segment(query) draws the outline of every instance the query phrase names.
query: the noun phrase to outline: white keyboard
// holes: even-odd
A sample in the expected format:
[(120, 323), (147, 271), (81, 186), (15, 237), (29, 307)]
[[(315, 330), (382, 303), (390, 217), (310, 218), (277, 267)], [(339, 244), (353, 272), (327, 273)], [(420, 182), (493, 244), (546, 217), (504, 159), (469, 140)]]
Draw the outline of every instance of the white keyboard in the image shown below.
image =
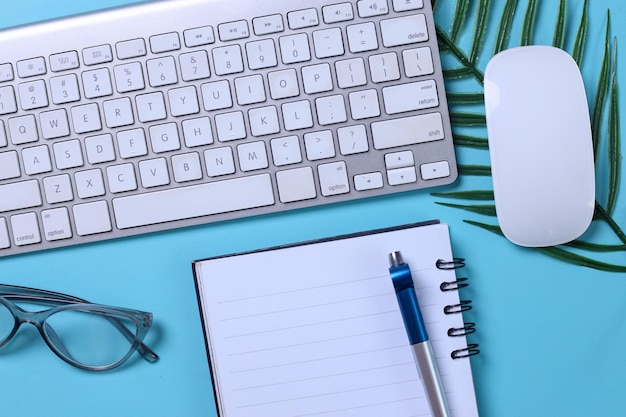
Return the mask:
[(9, 255), (236, 218), (448, 184), (457, 178), (457, 169), (430, 1), (420, 0), (273, 0), (175, 0), (154, 2), (8, 30), (0, 34), (0, 257)]

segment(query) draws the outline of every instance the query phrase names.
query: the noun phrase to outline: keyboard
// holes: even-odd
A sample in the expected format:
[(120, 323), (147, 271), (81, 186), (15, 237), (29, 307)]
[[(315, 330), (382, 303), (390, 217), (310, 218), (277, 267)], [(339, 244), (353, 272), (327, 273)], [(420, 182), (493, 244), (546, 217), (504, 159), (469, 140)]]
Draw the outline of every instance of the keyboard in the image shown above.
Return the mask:
[(173, 0), (150, 2), (0, 31), (0, 257), (145, 233), (444, 185), (453, 182), (458, 175), (438, 48), (430, 1), (420, 0), (273, 0)]

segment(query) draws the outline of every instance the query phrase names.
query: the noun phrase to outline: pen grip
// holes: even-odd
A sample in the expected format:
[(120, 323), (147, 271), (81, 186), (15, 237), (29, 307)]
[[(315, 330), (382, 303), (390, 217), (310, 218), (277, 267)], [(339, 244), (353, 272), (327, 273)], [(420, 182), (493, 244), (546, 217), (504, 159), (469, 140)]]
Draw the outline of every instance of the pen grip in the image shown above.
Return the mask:
[(431, 409), (433, 417), (450, 417), (450, 413), (446, 401), (442, 383), (439, 374), (434, 354), (430, 342), (426, 341), (412, 345), (413, 353)]

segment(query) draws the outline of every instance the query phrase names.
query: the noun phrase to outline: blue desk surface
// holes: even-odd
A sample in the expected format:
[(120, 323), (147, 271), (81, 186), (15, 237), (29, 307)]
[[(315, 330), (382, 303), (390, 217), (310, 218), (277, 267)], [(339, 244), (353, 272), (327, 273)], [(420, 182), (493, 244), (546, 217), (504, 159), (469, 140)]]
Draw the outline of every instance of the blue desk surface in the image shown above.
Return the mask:
[[(66, 292), (96, 302), (153, 311), (156, 324), (146, 340), (162, 357), (155, 365), (136, 359), (120, 370), (101, 374), (80, 371), (55, 358), (33, 330), (22, 329), (18, 339), (0, 353), (0, 385), (2, 393), (2, 416), (214, 416), (216, 412), (190, 264), (192, 260), (215, 255), (436, 218), (450, 224), (455, 255), (468, 258), (466, 272), (473, 284), (462, 295), (474, 299), (475, 309), (468, 314), (468, 321), (477, 321), (479, 330), (471, 340), (480, 343), (482, 353), (472, 360), (479, 409), (483, 417), (532, 416), (623, 416), (626, 412), (623, 398), (626, 387), (626, 274), (609, 273), (566, 264), (532, 250), (515, 247), (502, 238), (464, 223), (463, 219), (493, 221), (480, 215), (439, 206), (428, 192), (415, 192), (394, 196), (218, 224), (43, 253), (0, 259), (0, 281)], [(595, 92), (606, 27), (606, 10), (610, 8), (614, 23), (610, 31), (625, 45), (626, 27), (621, 23), (626, 12), (626, 5), (620, 0), (593, 0), (590, 5), (588, 42), (583, 73), (588, 90)], [(2, 5), (0, 28), (133, 2), (129, 0), (95, 0), (87, 3), (70, 0), (23, 0)], [(536, 43), (551, 43), (553, 23), (549, 8), (556, 8), (556, 2), (540, 2)], [(444, 191), (481, 188), (485, 180), (465, 176)], [(618, 201), (616, 220), (626, 226), (626, 190)], [(568, 1), (571, 23), (576, 25), (583, 0)], [(475, 151), (458, 149), (460, 163), (474, 163)], [(626, 264), (624, 251), (613, 261)], [(454, 2), (439, 1), (439, 8), (451, 7)], [(505, 0), (496, 0), (492, 5), (500, 10)], [(523, 13), (527, 1), (520, 1), (518, 14)], [(620, 82), (626, 81), (626, 70), (620, 71)], [(623, 61), (623, 47), (617, 57)], [(622, 87), (621, 102), (626, 103)]]

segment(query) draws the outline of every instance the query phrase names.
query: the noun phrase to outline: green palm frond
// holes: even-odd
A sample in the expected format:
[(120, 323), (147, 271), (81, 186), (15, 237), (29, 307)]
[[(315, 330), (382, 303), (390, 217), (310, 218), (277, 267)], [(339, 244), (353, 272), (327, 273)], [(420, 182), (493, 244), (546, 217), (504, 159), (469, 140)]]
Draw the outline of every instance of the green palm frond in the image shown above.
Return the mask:
[[(485, 58), (482, 50), (492, 50), (492, 56), (509, 47), (533, 44), (538, 20), (539, 8), (547, 5), (536, 0), (507, 0), (498, 15), (489, 16), (497, 11), (490, 0), (457, 0), (452, 18), (445, 22), (434, 9), (445, 77), (450, 91), (448, 98), (456, 148), (470, 148), (481, 153), (488, 152), (483, 90)], [(619, 193), (621, 173), (621, 128), (619, 118), (617, 55), (617, 38), (611, 39), (610, 10), (607, 14), (602, 61), (587, 63), (583, 60), (589, 28), (588, 0), (584, 0), (577, 25), (570, 27), (567, 12), (568, 0), (553, 3), (556, 8), (552, 45), (568, 51), (580, 67), (584, 65), (596, 65), (598, 82), (592, 95), (593, 102), (590, 110), (596, 165), (606, 167), (606, 172), (599, 170), (596, 179), (599, 189), (607, 189), (603, 202), (597, 201), (593, 226), (608, 229), (614, 242), (590, 242), (578, 240), (562, 246), (535, 249), (553, 258), (576, 265), (612, 272), (626, 272), (626, 266), (595, 259), (601, 254), (612, 254), (624, 259), (626, 254), (626, 234), (613, 218)], [(481, 189), (431, 194), (437, 198), (462, 201), (461, 203), (437, 202), (444, 206), (491, 218), (496, 216), (492, 190)], [(460, 176), (486, 177), (491, 175), (490, 166), (477, 163), (459, 164)], [(471, 220), (465, 220), (469, 224), (502, 236), (502, 232), (497, 225)], [(494, 21), (498, 26), (492, 45), (486, 45), (486, 34)], [(571, 49), (566, 50), (566, 41), (570, 36), (574, 40)], [(520, 11), (521, 26), (515, 30), (515, 22)], [(462, 39), (470, 38), (469, 46), (463, 46)]]

